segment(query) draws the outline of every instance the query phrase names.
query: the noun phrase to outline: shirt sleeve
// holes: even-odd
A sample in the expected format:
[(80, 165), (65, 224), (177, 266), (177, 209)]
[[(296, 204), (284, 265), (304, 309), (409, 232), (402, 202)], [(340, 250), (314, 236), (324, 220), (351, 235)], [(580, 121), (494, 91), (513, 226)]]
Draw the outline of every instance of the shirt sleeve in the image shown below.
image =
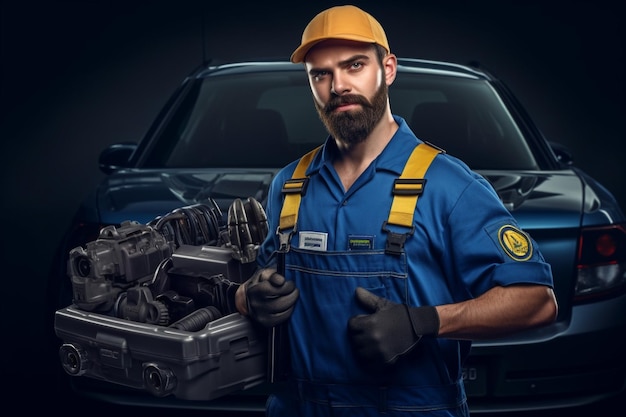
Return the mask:
[(546, 285), (552, 287), (553, 283), (551, 268), (542, 255), (537, 244), (528, 233), (522, 230), (515, 219), (500, 201), (492, 187), (484, 178), (481, 177), (470, 183), (459, 197), (448, 219), (448, 242), (451, 249), (448, 253), (460, 279), (462, 279), (475, 297), (495, 286), (504, 286), (521, 283)]

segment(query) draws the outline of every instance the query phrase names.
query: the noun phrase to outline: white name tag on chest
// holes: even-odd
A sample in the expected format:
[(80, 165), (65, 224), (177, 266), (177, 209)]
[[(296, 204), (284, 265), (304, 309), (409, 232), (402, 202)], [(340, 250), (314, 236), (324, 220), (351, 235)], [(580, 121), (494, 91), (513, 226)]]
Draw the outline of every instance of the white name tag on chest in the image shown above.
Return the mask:
[(299, 248), (304, 249), (320, 251), (327, 251), (327, 233), (317, 232), (299, 232)]

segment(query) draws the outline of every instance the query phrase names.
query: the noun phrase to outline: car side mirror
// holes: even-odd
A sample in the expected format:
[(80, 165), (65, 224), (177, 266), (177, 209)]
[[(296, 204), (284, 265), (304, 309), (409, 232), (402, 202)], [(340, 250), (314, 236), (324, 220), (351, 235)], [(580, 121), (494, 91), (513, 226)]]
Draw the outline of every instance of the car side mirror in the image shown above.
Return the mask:
[(98, 161), (100, 170), (106, 174), (110, 174), (116, 170), (123, 168), (128, 167), (130, 159), (137, 147), (137, 143), (120, 143), (114, 144), (106, 148), (100, 153)]
[(570, 150), (566, 146), (559, 143), (553, 142), (549, 143), (557, 159), (560, 164), (565, 166), (569, 166), (573, 165), (573, 156)]

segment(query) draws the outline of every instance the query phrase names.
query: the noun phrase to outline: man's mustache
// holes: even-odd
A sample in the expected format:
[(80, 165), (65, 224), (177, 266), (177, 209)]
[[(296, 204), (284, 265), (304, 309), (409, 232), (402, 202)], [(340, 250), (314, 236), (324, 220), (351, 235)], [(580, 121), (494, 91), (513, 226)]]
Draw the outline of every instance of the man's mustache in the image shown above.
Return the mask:
[(338, 107), (345, 105), (354, 104), (359, 104), (365, 107), (371, 107), (370, 103), (365, 97), (358, 95), (343, 95), (341, 96), (333, 96), (325, 106), (323, 110), (327, 113), (330, 113)]

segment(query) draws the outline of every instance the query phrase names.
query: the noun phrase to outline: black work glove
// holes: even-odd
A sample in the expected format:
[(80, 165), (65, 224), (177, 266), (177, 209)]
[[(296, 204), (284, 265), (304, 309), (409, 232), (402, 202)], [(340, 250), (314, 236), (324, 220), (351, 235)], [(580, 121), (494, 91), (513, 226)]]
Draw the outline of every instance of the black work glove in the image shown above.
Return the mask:
[(373, 314), (358, 315), (351, 318), (348, 323), (349, 336), (355, 350), (356, 355), (367, 363), (376, 367), (382, 365), (390, 365), (396, 362), (398, 358), (412, 350), (418, 343), (422, 336), (426, 335), (437, 336), (439, 329), (439, 318), (436, 308), (431, 306), (417, 307), (409, 307), (403, 304), (398, 304), (386, 299), (379, 297), (363, 288), (358, 287), (355, 292), (358, 302), (365, 308), (370, 310)]
[(267, 327), (273, 327), (284, 322), (291, 316), (296, 302), (299, 296), (299, 291), (295, 286), (294, 281), (286, 281), (285, 277), (277, 273), (275, 269), (266, 269), (257, 270), (251, 278), (243, 284), (246, 286), (246, 295), (248, 314), (255, 320)]

